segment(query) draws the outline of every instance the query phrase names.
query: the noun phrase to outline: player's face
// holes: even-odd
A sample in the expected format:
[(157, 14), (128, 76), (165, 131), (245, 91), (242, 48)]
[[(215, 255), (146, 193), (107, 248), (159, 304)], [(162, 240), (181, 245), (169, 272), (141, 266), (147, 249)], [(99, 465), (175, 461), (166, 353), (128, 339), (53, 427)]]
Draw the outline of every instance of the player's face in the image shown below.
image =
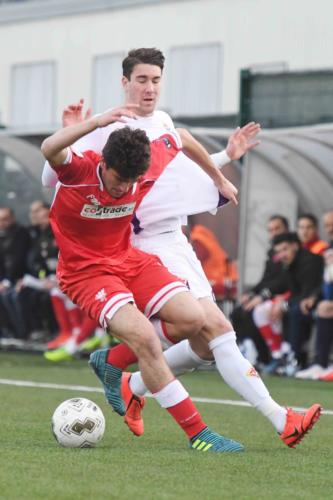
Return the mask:
[(155, 108), (160, 95), (162, 71), (157, 65), (143, 64), (137, 64), (133, 69), (130, 79), (123, 77), (122, 82), (126, 98), (126, 103), (135, 104), (139, 105), (139, 109), (134, 112), (141, 116), (148, 116), (152, 114)]
[(269, 221), (267, 225), (267, 229), (269, 236), (270, 240), (272, 240), (275, 236), (286, 232), (287, 230), (282, 220), (278, 218)]
[(333, 240), (333, 211), (329, 212), (327, 212), (324, 216), (323, 221), (325, 230), (329, 238)]
[(275, 253), (277, 256), (279, 261), (288, 266), (292, 263), (294, 259), (299, 248), (297, 243), (283, 242), (280, 243), (275, 245), (274, 248)]
[(299, 220), (297, 226), (297, 233), (299, 238), (303, 244), (306, 244), (316, 239), (317, 237), (317, 229), (313, 222), (310, 219), (304, 218), (300, 219)]
[(105, 162), (101, 162), (102, 178), (105, 188), (110, 195), (115, 198), (120, 198), (124, 195), (130, 190), (137, 179), (123, 179), (115, 170), (111, 168), (106, 168)]

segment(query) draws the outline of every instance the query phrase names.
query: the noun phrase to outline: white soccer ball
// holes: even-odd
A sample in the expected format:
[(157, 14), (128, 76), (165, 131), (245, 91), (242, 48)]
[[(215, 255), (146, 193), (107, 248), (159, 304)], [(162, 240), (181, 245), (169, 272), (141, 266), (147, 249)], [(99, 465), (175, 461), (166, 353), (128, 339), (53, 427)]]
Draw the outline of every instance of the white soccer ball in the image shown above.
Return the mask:
[(94, 447), (103, 437), (105, 429), (105, 418), (99, 406), (93, 402), (85, 398), (74, 398), (62, 402), (56, 409), (52, 417), (52, 430), (55, 437), (59, 444), (65, 447), (78, 448)]

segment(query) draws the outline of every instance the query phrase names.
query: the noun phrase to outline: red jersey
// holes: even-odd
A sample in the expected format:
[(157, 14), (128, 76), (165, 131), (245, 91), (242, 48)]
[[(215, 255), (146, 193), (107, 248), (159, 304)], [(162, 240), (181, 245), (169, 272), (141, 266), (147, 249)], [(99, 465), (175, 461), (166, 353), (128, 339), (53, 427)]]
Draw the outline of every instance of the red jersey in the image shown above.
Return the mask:
[(144, 177), (133, 185), (129, 192), (118, 198), (113, 198), (105, 189), (101, 178), (99, 165), (101, 157), (92, 151), (88, 151), (82, 154), (73, 152), (68, 164), (53, 167), (59, 177), (60, 185), (55, 196), (50, 215), (51, 224), (60, 252), (58, 270), (60, 274), (64, 271), (77, 272), (92, 265), (101, 264), (108, 267), (122, 263), (126, 258), (131, 247), (130, 242), (130, 225), (133, 215), (143, 198), (148, 192), (171, 160), (176, 156), (180, 149), (178, 136), (178, 145), (174, 133), (165, 135), (151, 143), (151, 159), (150, 166)]

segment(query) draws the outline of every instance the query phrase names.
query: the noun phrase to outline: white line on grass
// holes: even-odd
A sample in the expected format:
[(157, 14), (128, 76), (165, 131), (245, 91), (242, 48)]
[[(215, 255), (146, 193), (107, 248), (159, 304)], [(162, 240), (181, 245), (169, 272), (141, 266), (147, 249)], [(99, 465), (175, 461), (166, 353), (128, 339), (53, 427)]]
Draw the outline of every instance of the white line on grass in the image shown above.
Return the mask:
[[(101, 388), (77, 385), (58, 384), (48, 383), (42, 383), (30, 381), (15, 380), (7, 379), (0, 379), (0, 384), (5, 385), (17, 386), (22, 387), (26, 387), (63, 390), (72, 390), (84, 392), (104, 393), (103, 389)], [(244, 401), (231, 400), (227, 399), (204, 398), (198, 397), (191, 397), (194, 402), (213, 404), (229, 405), (234, 406), (248, 407), (253, 408), (250, 404)], [(333, 410), (323, 410), (322, 414), (333, 416)], [(307, 408), (297, 407), (292, 407), (298, 411), (303, 411)], [(147, 394), (148, 397), (153, 397), (149, 394)]]

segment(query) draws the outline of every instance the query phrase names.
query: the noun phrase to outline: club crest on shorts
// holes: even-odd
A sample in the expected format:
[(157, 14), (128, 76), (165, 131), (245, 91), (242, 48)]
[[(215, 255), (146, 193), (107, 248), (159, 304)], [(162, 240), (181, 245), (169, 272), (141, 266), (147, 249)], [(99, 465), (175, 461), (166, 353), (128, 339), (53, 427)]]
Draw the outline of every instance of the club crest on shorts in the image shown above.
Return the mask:
[(101, 302), (105, 302), (107, 299), (107, 295), (104, 288), (103, 288), (97, 292), (95, 296), (95, 300), (99, 300)]

